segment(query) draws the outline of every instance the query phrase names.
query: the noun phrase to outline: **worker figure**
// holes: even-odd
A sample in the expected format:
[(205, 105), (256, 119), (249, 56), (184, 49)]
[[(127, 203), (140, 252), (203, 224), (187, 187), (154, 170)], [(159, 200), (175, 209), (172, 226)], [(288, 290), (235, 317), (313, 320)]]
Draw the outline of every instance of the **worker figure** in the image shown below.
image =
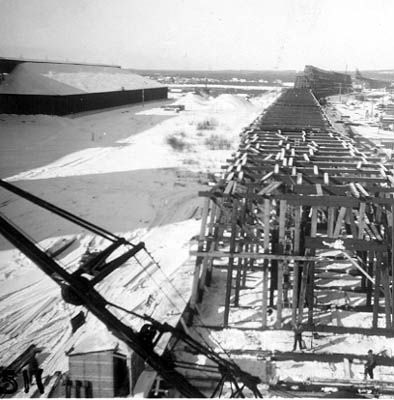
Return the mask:
[(39, 367), (39, 363), (35, 355), (41, 350), (35, 348), (32, 350), (32, 354), (28, 362), (27, 362), (22, 370), (24, 385), (25, 393), (28, 393), (34, 377), (36, 381), (37, 387), (40, 393), (43, 394), (44, 392), (44, 387), (42, 383), (42, 379), (41, 378), (43, 370)]
[(300, 350), (302, 350), (305, 348), (304, 343), (302, 339), (302, 325), (299, 323), (295, 325), (294, 330), (294, 343), (293, 350), (291, 351), (295, 351), (297, 347), (297, 342), (299, 345)]
[(376, 366), (376, 360), (372, 350), (369, 350), (368, 353), (367, 357), (367, 361), (365, 365), (364, 372), (364, 379), (367, 379), (367, 374), (372, 379), (374, 378), (373, 371)]
[(268, 308), (267, 311), (267, 322), (269, 326), (274, 326), (277, 318), (276, 314), (272, 308)]

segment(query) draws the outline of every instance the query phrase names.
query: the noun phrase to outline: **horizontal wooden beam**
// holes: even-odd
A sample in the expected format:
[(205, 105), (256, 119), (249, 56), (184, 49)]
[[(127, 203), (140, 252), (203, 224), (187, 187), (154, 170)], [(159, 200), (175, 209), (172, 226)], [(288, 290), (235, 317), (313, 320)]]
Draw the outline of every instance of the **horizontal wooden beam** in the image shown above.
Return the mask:
[(328, 249), (332, 248), (334, 250), (330, 245), (339, 240), (343, 242), (344, 249), (351, 251), (379, 251), (383, 252), (388, 250), (388, 245), (387, 243), (374, 240), (367, 241), (362, 239), (323, 238), (313, 237), (306, 236), (305, 239), (305, 247), (312, 249)]
[(277, 254), (249, 253), (250, 252), (237, 253), (233, 253), (222, 251), (211, 251), (207, 252), (194, 250), (191, 250), (189, 254), (193, 256), (199, 257), (218, 258), (244, 258), (268, 260), (296, 261), (315, 261), (319, 260), (319, 257), (309, 256), (283, 255)]
[(283, 200), (287, 200), (289, 204), (294, 205), (329, 207), (359, 207), (360, 203), (387, 205), (394, 205), (394, 198), (370, 197), (363, 199), (358, 199), (353, 197), (347, 196), (318, 195), (314, 196), (291, 194), (285, 194), (265, 195), (265, 196), (250, 194), (237, 194), (235, 197), (231, 194), (226, 195), (222, 192), (201, 191), (198, 196), (205, 197), (216, 198), (227, 197), (251, 199), (260, 202), (267, 198), (270, 199)]

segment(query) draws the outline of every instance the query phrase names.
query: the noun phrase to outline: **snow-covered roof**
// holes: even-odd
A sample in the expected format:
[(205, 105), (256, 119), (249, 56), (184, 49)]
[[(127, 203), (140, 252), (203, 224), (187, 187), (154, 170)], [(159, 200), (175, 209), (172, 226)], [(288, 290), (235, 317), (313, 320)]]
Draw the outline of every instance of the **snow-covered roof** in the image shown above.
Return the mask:
[(46, 63), (33, 63), (28, 62), (17, 65), (11, 73), (7, 75), (4, 81), (0, 86), (0, 93), (15, 94), (69, 95), (87, 93), (96, 93), (116, 91), (145, 89), (163, 87), (159, 83), (126, 70), (115, 67), (107, 67), (83, 65)]
[(68, 356), (72, 356), (90, 353), (105, 352), (109, 351), (121, 353), (125, 355), (127, 354), (127, 348), (125, 344), (121, 342), (105, 329), (95, 331), (95, 332), (91, 334), (86, 334), (82, 336), (68, 353), (67, 352)]

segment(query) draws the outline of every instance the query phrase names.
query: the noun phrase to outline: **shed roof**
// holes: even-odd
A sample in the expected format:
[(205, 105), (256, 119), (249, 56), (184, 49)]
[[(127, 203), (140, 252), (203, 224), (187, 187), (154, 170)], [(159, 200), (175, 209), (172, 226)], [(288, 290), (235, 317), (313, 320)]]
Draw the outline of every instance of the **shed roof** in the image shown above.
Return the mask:
[(76, 343), (73, 347), (67, 354), (69, 356), (73, 356), (90, 353), (109, 352), (120, 353), (127, 354), (127, 348), (125, 344), (115, 337), (105, 329), (101, 329), (92, 333), (83, 335)]

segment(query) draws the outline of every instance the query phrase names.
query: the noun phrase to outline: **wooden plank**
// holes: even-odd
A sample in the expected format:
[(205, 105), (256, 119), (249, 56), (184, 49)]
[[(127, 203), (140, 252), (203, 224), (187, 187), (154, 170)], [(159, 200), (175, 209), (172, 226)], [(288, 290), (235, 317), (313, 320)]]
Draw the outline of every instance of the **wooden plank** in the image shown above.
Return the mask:
[[(232, 279), (234, 258), (230, 258), (229, 260), (227, 272), (226, 292), (225, 295), (225, 306), (224, 310), (223, 321), (224, 327), (228, 327), (230, 307), (231, 294), (232, 288)], [(230, 252), (235, 252), (235, 240), (237, 233), (237, 222), (236, 224), (237, 216), (237, 205), (235, 201), (233, 203), (231, 222), (232, 221), (231, 237), (230, 246)]]
[[(275, 194), (274, 197), (278, 201), (286, 199), (289, 205), (317, 206), (350, 207), (354, 208), (359, 207), (361, 201), (358, 199), (346, 196), (336, 196), (332, 195), (316, 196), (301, 196), (297, 194), (284, 193), (286, 194)], [(391, 206), (394, 205), (394, 198), (382, 198), (372, 197), (367, 200), (368, 203), (373, 204), (387, 205)], [(222, 197), (232, 197), (229, 195), (225, 195), (222, 193), (215, 191), (200, 191), (198, 193), (200, 197), (210, 197), (214, 199)], [(267, 196), (260, 196), (255, 194), (248, 196), (244, 195), (243, 198), (249, 198), (252, 200), (263, 202)], [(311, 193), (315, 193), (315, 187), (311, 185), (312, 189)], [(292, 185), (294, 185), (294, 181), (287, 180)], [(322, 186), (325, 190), (329, 190), (329, 187)], [(287, 178), (291, 177), (284, 177), (278, 176), (279, 179)], [(297, 181), (297, 185), (304, 186), (300, 185)]]
[[(198, 297), (198, 290), (200, 282), (200, 274), (201, 270), (202, 258), (198, 256), (196, 260), (196, 264), (193, 276), (192, 292), (190, 298), (190, 309), (195, 310)], [(207, 218), (209, 209), (210, 200), (207, 198), (204, 203), (202, 218), (200, 229), (199, 240), (198, 252), (201, 252), (203, 249), (203, 242), (205, 235)]]
[[(268, 278), (269, 260), (265, 258), (263, 266), (263, 277), (262, 300), (262, 326), (264, 329), (267, 325), (267, 316), (268, 294)], [(264, 223), (264, 253), (268, 253), (270, 244), (270, 200), (266, 199), (264, 202), (264, 215), (263, 219)]]
[[(211, 228), (210, 233), (213, 237), (212, 245), (211, 246), (210, 251), (214, 251), (218, 250), (219, 246), (219, 241), (222, 237), (223, 228), (220, 223), (222, 217), (221, 208), (214, 203), (213, 202), (211, 213)], [(212, 275), (212, 259), (208, 259), (209, 262), (207, 270), (206, 282), (206, 286), (209, 287), (211, 283)]]
[(377, 328), (378, 324), (378, 318), (379, 300), (380, 292), (379, 288), (381, 279), (381, 274), (380, 265), (379, 263), (380, 257), (378, 256), (380, 252), (377, 252), (377, 260), (375, 268), (375, 281), (374, 292), (373, 313), (373, 317), (372, 326), (373, 328)]
[(357, 227), (355, 221), (353, 212), (352, 208), (347, 208), (346, 220), (347, 222), (350, 226), (352, 235), (354, 239), (357, 239), (358, 235)]
[[(308, 323), (313, 324), (313, 318), (314, 296), (314, 266), (315, 268), (314, 262), (311, 262), (309, 268), (309, 283), (307, 288), (308, 304)], [(318, 212), (317, 207), (312, 207), (311, 226), (311, 237), (314, 238), (317, 233), (317, 214)], [(315, 251), (316, 250), (312, 249), (310, 254), (314, 255)]]
[[(279, 328), (282, 326), (282, 313), (284, 293), (283, 287), (284, 273), (284, 268), (283, 261), (278, 261), (278, 270), (277, 293), (277, 316), (276, 327)], [(281, 199), (279, 207), (279, 240), (280, 250), (283, 254), (285, 243), (285, 226), (286, 218), (287, 202)]]
[[(373, 266), (374, 260), (374, 251), (367, 251), (367, 270), (369, 275), (373, 276), (374, 272)], [(366, 304), (367, 306), (371, 306), (372, 302), (372, 292), (373, 288), (371, 280), (367, 280), (367, 289)]]
[[(320, 167), (320, 171), (326, 173), (339, 176), (342, 174), (353, 174), (353, 176), (362, 177), (368, 177), (372, 176), (379, 175), (379, 170), (365, 169), (339, 168), (340, 164), (334, 168), (330, 168), (328, 167), (324, 168)], [(313, 175), (318, 175), (319, 168), (317, 162), (313, 167), (300, 165), (301, 163), (296, 162), (298, 168), (305, 174), (310, 175), (315, 174)]]
[[(323, 193), (328, 191), (335, 195), (342, 195), (349, 190), (349, 184), (341, 185), (337, 185), (326, 183), (320, 185), (322, 186)], [(304, 184), (302, 185), (293, 185), (293, 192), (300, 194), (315, 194), (315, 190), (311, 184)], [(390, 188), (375, 186), (370, 186), (366, 185), (366, 186), (371, 194), (380, 193), (394, 193), (394, 188)]]
[(303, 267), (302, 274), (302, 278), (301, 283), (299, 300), (298, 309), (298, 316), (297, 321), (298, 323), (302, 323), (303, 315), (303, 310), (305, 301), (307, 285), (307, 281), (309, 273), (310, 263), (308, 263)]
[[(246, 259), (237, 258), (236, 271), (235, 283), (234, 292), (234, 306), (237, 307), (239, 306), (239, 302), (241, 285), (241, 279), (242, 273), (245, 269), (243, 263), (247, 263), (249, 261)], [(235, 250), (241, 252), (244, 246), (243, 240), (238, 242), (235, 242)]]
[[(381, 274), (382, 272), (382, 279), (384, 295), (385, 303), (385, 310), (386, 328), (389, 328), (388, 329), (392, 327), (391, 316), (391, 296), (389, 284), (390, 279), (388, 269), (388, 265), (384, 261), (381, 265), (382, 269)], [(381, 254), (383, 253), (378, 253)]]
[[(241, 274), (243, 269), (242, 266), (242, 259), (238, 259), (237, 270), (235, 281), (234, 304), (237, 308), (239, 305), (240, 290), (241, 284)], [(246, 208), (246, 200), (244, 199), (239, 202), (239, 203), (241, 207), (241, 214), (240, 212), (239, 220), (242, 226), (243, 226), (245, 222)], [(244, 244), (243, 240), (240, 241), (235, 243), (236, 249), (238, 252), (242, 252), (243, 244)]]
[[(297, 308), (298, 295), (299, 275), (299, 263), (295, 261), (294, 263), (293, 280), (292, 306), (292, 322), (294, 326), (296, 324)], [(301, 207), (295, 207), (294, 212), (294, 247), (293, 251), (294, 255), (299, 255), (300, 247), (301, 222)]]
[(331, 238), (333, 237), (334, 227), (335, 212), (335, 208), (333, 207), (328, 207), (327, 218), (327, 235), (330, 239)]
[[(200, 277), (199, 281), (197, 298), (197, 302), (201, 302), (203, 293), (206, 283), (206, 278), (209, 260), (204, 258), (202, 261)], [(201, 245), (204, 240), (207, 228), (206, 229), (210, 205), (211, 202), (207, 198), (208, 202), (204, 203), (203, 213), (202, 216), (201, 229), (199, 238), (199, 242)], [(215, 210), (211, 209), (211, 217), (208, 228), (208, 234), (211, 233), (212, 225), (212, 219), (214, 211)], [(207, 241), (207, 250), (211, 249), (211, 244)], [(212, 206), (215, 206), (213, 202), (212, 201)]]
[(234, 185), (234, 181), (229, 181), (227, 185), (226, 186), (225, 191), (224, 189), (224, 194), (228, 194), (231, 193)]
[(270, 254), (266, 254), (262, 253), (256, 254), (252, 252), (247, 252), (239, 253), (235, 252), (219, 251), (220, 250), (212, 251), (204, 251), (200, 252), (192, 250), (188, 253), (192, 256), (202, 257), (221, 258), (248, 258), (270, 260), (285, 261), (289, 262), (294, 261), (317, 261), (321, 258), (313, 256), (300, 256), (292, 255)]
[(336, 238), (340, 235), (340, 234), (344, 219), (347, 209), (346, 207), (341, 207), (339, 213), (336, 223), (335, 228), (333, 233), (333, 237)]
[(392, 323), (394, 329), (394, 206), (392, 206), (391, 209), (391, 261), (391, 269), (392, 273), (391, 276), (391, 284), (392, 289), (391, 293), (391, 297)]
[(318, 210), (317, 207), (312, 207), (311, 225), (311, 237), (315, 237), (317, 232), (317, 214)]
[[(270, 277), (270, 284), (269, 305), (274, 308), (275, 302), (275, 291), (277, 286), (278, 264), (278, 259), (273, 259), (275, 260), (271, 260)], [(274, 226), (271, 232), (271, 248), (273, 253), (279, 253), (279, 245), (278, 241), (279, 239), (279, 235), (278, 230), (276, 226)]]
[(355, 175), (350, 176), (335, 175), (337, 176), (332, 176), (333, 181), (334, 179), (343, 183), (349, 182), (353, 182), (358, 181), (358, 182), (377, 183), (386, 183), (388, 179), (381, 177), (370, 177)]
[(278, 200), (287, 200), (289, 204), (293, 205), (312, 206), (317, 206), (338, 207), (342, 206), (349, 207), (357, 207), (359, 204), (359, 200), (350, 197), (342, 196), (334, 196), (330, 195), (318, 196), (302, 196), (290, 194), (280, 194), (274, 196)]

